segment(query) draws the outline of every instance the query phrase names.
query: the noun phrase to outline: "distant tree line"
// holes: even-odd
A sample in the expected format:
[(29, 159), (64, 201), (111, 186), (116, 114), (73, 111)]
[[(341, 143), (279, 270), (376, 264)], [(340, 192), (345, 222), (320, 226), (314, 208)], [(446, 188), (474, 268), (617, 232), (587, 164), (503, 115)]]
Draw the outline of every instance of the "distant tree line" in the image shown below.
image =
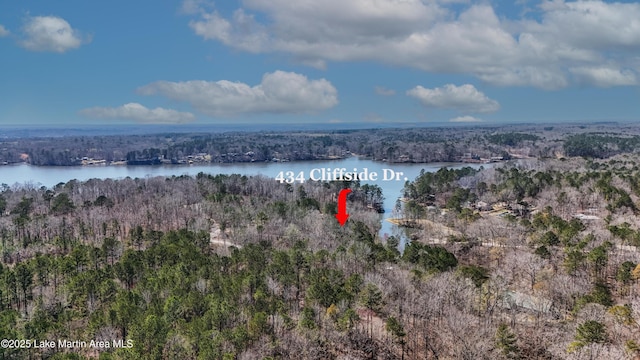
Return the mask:
[(488, 141), (494, 144), (508, 146), (515, 146), (519, 145), (525, 141), (533, 142), (541, 139), (540, 137), (535, 135), (526, 133), (521, 133), (509, 132), (507, 133), (492, 134), (487, 136)]
[[(315, 132), (279, 132), (200, 134), (171, 134), (63, 137), (4, 139), (0, 140), (0, 163), (28, 162), (33, 165), (55, 165), (59, 166), (80, 165), (83, 160), (96, 159), (108, 161), (126, 161), (131, 164), (153, 164), (161, 162), (184, 163), (196, 161), (216, 162), (295, 161), (340, 158), (354, 154), (381, 161), (426, 163), (431, 162), (449, 162), (460, 161), (464, 154), (471, 153), (474, 158), (489, 158), (493, 156), (508, 156), (506, 146), (532, 145), (532, 140), (540, 139), (537, 135), (511, 132), (495, 134), (492, 128), (420, 128), (416, 129), (380, 129)], [(543, 143), (537, 151), (543, 151)]]
[(635, 152), (640, 144), (640, 136), (630, 136), (632, 137), (607, 135), (589, 134), (588, 133), (571, 136), (567, 138), (564, 144), (564, 149), (567, 156), (577, 156), (597, 158), (607, 158), (617, 154)]

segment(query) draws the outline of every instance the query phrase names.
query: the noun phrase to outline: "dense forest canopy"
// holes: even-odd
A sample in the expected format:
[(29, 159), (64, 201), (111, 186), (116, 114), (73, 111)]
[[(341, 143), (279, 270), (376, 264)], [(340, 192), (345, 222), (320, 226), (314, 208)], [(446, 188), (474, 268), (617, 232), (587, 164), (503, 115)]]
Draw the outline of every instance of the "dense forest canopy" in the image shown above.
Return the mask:
[(565, 142), (564, 147), (565, 151), (568, 156), (578, 156), (598, 158), (606, 158), (616, 154), (634, 152), (640, 144), (640, 136), (632, 136), (632, 137), (616, 135), (584, 134), (569, 136)]
[[(270, 178), (206, 174), (138, 179), (71, 181), (50, 188), (21, 185), (0, 187), (0, 334), (3, 339), (56, 340), (56, 346), (22, 349), (11, 347), (0, 349), (2, 358), (203, 359), (301, 358), (306, 359), (465, 359), (632, 359), (640, 354), (640, 301), (637, 282), (640, 278), (640, 220), (640, 158), (630, 144), (634, 135), (607, 135), (585, 132), (557, 142), (556, 127), (531, 139), (523, 129), (507, 133), (504, 148), (514, 153), (531, 145), (557, 153), (571, 145), (600, 141), (607, 156), (525, 157), (478, 169), (467, 167), (425, 172), (407, 183), (393, 222), (404, 226), (406, 236), (380, 237), (380, 216), (371, 205), (382, 201), (382, 190), (374, 185), (343, 181), (282, 184)], [(335, 219), (338, 192), (349, 187), (349, 219), (343, 228)], [(362, 135), (358, 130), (311, 137), (320, 150), (342, 145), (336, 137)], [(59, 346), (57, 339), (106, 342), (111, 347)], [(369, 144), (376, 153), (396, 140)], [(286, 135), (273, 135), (273, 143), (292, 140)], [(468, 134), (468, 139), (485, 142), (487, 137)], [(195, 139), (188, 140), (207, 143), (207, 134)]]

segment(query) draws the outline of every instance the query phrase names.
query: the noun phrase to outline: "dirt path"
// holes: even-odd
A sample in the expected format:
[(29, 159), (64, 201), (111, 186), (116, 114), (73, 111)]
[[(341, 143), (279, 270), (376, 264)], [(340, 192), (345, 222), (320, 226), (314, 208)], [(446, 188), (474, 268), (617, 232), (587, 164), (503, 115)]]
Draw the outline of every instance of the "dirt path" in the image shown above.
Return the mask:
[(227, 235), (220, 229), (218, 225), (214, 223), (210, 230), (210, 244), (216, 246), (222, 246), (226, 247), (233, 246), (239, 249), (243, 248), (241, 245), (235, 244), (227, 240)]

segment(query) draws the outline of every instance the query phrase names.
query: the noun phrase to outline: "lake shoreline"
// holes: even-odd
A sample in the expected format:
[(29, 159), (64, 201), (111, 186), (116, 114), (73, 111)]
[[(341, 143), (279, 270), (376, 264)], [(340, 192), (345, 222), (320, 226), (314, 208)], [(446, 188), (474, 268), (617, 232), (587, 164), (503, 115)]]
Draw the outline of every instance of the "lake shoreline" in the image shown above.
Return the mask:
[[(440, 163), (416, 164), (417, 163), (388, 164), (370, 160), (365, 160), (352, 156), (344, 159), (312, 161), (206, 164), (139, 166), (120, 165), (116, 166), (103, 165), (71, 166), (38, 166), (26, 164), (19, 164), (0, 169), (11, 169), (11, 171), (0, 170), (0, 184), (54, 188), (56, 185), (74, 180), (83, 182), (92, 179), (112, 179), (183, 176), (195, 176), (199, 173), (214, 174), (236, 174), (248, 176), (263, 176), (275, 180), (279, 172), (290, 171), (296, 174), (303, 172), (308, 175), (312, 168), (342, 167), (349, 169), (368, 169), (382, 174), (384, 168), (391, 168), (395, 171), (402, 172), (407, 179), (413, 181), (423, 170), (427, 172), (434, 172), (444, 167), (459, 168), (466, 166), (480, 167), (480, 164)], [(383, 205), (385, 213), (381, 215), (381, 224), (380, 235), (393, 235), (399, 231), (398, 227), (384, 220), (392, 215), (396, 200), (401, 197), (405, 182), (403, 178), (401, 181), (363, 181), (362, 183), (377, 185), (381, 188), (384, 196)]]
[(128, 163), (125, 161), (113, 161), (109, 163), (104, 162), (84, 164), (62, 165), (39, 165), (26, 162), (4, 163), (0, 163), (0, 167), (5, 166), (26, 166), (46, 168), (65, 168), (88, 167), (122, 166), (145, 167), (181, 166), (185, 167), (214, 165), (219, 166), (245, 164), (271, 164), (294, 163), (320, 162), (325, 161), (338, 161), (352, 158), (390, 165), (429, 165), (434, 166), (440, 164), (448, 164), (453, 166), (476, 165), (491, 164), (505, 162), (508, 160), (494, 161), (489, 160), (480, 162), (454, 161), (421, 162), (407, 161), (387, 161), (386, 159), (380, 160), (366, 156), (353, 154), (355, 155), (345, 157), (299, 160), (293, 160), (273, 161), (269, 160), (261, 161), (245, 161), (223, 162), (197, 162), (187, 163), (177, 162), (173, 163), (169, 162), (153, 163)]

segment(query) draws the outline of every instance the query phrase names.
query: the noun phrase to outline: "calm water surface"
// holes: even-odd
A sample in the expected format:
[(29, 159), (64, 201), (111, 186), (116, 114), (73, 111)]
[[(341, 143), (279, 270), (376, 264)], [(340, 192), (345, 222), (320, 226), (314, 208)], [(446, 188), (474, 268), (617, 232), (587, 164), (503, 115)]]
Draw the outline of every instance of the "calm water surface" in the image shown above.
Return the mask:
[[(282, 171), (292, 171), (295, 175), (303, 171), (307, 180), (312, 169), (331, 168), (346, 168), (348, 172), (356, 168), (358, 172), (368, 168), (368, 173), (375, 172), (379, 174), (379, 179), (375, 181), (363, 181), (362, 183), (374, 184), (381, 187), (385, 198), (383, 219), (390, 218), (397, 200), (402, 194), (405, 179), (414, 180), (423, 169), (427, 172), (434, 172), (443, 167), (458, 168), (466, 166), (479, 167), (475, 164), (446, 164), (442, 163), (424, 164), (390, 164), (352, 157), (344, 159), (335, 160), (276, 163), (272, 162), (256, 163), (211, 164), (142, 166), (127, 166), (123, 165), (111, 166), (40, 167), (22, 164), (18, 165), (0, 166), (0, 184), (30, 184), (37, 187), (43, 186), (52, 187), (61, 182), (67, 182), (73, 179), (83, 181), (93, 178), (103, 179), (108, 178), (118, 179), (127, 177), (136, 178), (152, 177), (157, 176), (189, 175), (193, 176), (201, 172), (212, 174), (238, 174), (250, 176), (258, 174), (274, 178)], [(390, 235), (403, 236), (400, 229), (386, 221), (382, 221), (381, 236)], [(389, 169), (397, 173), (403, 173), (399, 181), (382, 181), (382, 175), (385, 169)]]

